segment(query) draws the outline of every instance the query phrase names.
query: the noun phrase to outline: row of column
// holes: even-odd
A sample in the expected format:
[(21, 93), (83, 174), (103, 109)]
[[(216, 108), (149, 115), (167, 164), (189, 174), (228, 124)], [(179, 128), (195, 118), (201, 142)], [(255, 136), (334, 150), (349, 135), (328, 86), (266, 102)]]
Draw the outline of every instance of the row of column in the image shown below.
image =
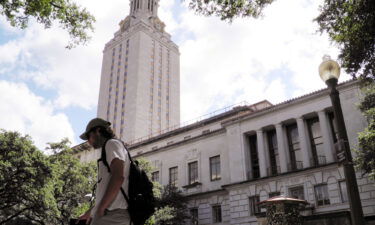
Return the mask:
[[(311, 141), (309, 137), (307, 131), (306, 122), (301, 115), (301, 117), (295, 119), (297, 124), (299, 139), (300, 149), (302, 153), (303, 159), (303, 168), (307, 168), (312, 166), (311, 163), (312, 154), (311, 145)], [(321, 130), (323, 140), (323, 144), (327, 163), (334, 162), (334, 147), (333, 143), (332, 132), (330, 132), (330, 127), (326, 112), (323, 110), (318, 112), (319, 122)], [(284, 173), (288, 171), (288, 162), (290, 162), (289, 153), (289, 146), (286, 138), (285, 131), (282, 123), (275, 124), (277, 138), (280, 166), (281, 173)], [(265, 144), (264, 131), (260, 129), (256, 131), (257, 137), (257, 143), (260, 172), (260, 177), (267, 177), (267, 162), (269, 161), (268, 152), (266, 152)]]

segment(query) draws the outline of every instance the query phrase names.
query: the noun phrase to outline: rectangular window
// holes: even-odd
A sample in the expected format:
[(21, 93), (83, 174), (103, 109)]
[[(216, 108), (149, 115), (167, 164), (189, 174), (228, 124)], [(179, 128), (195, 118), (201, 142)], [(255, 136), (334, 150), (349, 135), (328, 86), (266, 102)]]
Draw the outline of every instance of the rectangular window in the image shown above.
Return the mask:
[(212, 207), (213, 215), (213, 223), (218, 223), (222, 222), (222, 218), (221, 205), (217, 205)]
[(255, 135), (253, 135), (248, 137), (249, 143), (250, 157), (251, 165), (251, 169), (249, 178), (256, 179), (254, 178), (259, 178), (260, 176), (259, 162), (257, 144), (257, 136)]
[(196, 161), (194, 162), (192, 162), (188, 164), (188, 172), (189, 180), (189, 184), (192, 184), (198, 182), (198, 162)]
[(340, 191), (341, 199), (343, 203), (348, 202), (348, 197), (347, 188), (346, 181), (344, 180), (340, 181), (339, 182)]
[(178, 167), (173, 167), (169, 169), (169, 184), (173, 186), (177, 186), (178, 184)]
[(297, 124), (292, 124), (287, 126), (286, 127), (287, 135), (289, 150), (291, 162), (288, 169), (291, 171), (298, 170), (303, 168), (303, 162), (302, 153), (300, 148), (299, 137), (298, 131)]
[(219, 156), (215, 156), (210, 158), (210, 173), (211, 181), (217, 180), (221, 179), (221, 171), (220, 158), (220, 154)]
[(307, 124), (310, 138), (310, 143), (312, 151), (312, 161), (313, 165), (317, 166), (318, 165), (322, 165), (326, 163), (325, 154), (323, 144), (323, 140), (318, 117), (307, 120)]
[(191, 209), (190, 210), (190, 219), (191, 217), (190, 224), (193, 225), (198, 225), (198, 218), (199, 220), (198, 213), (198, 208), (193, 208)]
[(269, 198), (276, 197), (276, 196), (280, 196), (280, 192), (270, 192), (269, 194)]
[(151, 174), (152, 176), (151, 180), (154, 182), (159, 182), (159, 171), (156, 171)]
[(252, 196), (250, 197), (249, 198), (249, 210), (250, 216), (253, 216), (259, 213), (260, 213), (260, 209), (257, 203), (259, 203), (260, 199), (259, 200), (259, 196)]
[(315, 195), (317, 206), (329, 205), (330, 203), (328, 192), (327, 184), (319, 184), (314, 187), (315, 193)]
[(269, 149), (270, 164), (271, 164), (269, 169), (268, 167), (268, 174), (271, 175), (275, 175), (279, 173), (280, 172), (279, 159), (278, 150), (278, 146), (277, 139), (276, 130), (272, 130), (267, 132), (268, 145)]
[(303, 200), (305, 199), (304, 196), (304, 190), (303, 186), (297, 186), (299, 187), (295, 187), (289, 188), (289, 195), (290, 197), (299, 199)]
[(335, 143), (337, 142), (338, 138), (338, 130), (336, 126), (336, 122), (335, 119), (334, 114), (333, 112), (329, 112), (328, 115), (330, 125), (333, 141)]

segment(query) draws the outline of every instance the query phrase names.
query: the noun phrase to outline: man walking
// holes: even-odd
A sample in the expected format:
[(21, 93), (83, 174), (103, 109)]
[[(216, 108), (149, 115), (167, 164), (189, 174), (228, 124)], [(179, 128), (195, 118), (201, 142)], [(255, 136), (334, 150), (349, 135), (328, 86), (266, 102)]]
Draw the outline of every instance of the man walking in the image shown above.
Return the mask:
[(128, 211), (127, 212), (128, 205), (123, 195), (120, 190), (122, 188), (128, 196), (129, 172), (130, 163), (127, 151), (121, 141), (114, 139), (115, 135), (110, 127), (110, 122), (104, 120), (96, 117), (89, 122), (84, 133), (80, 137), (81, 139), (86, 140), (95, 149), (102, 149), (104, 147), (109, 170), (101, 159), (98, 162), (98, 180), (96, 192), (96, 199), (94, 207), (93, 207), (84, 214), (80, 216), (79, 220), (86, 220), (88, 225), (91, 220), (91, 225), (130, 225), (130, 217)]

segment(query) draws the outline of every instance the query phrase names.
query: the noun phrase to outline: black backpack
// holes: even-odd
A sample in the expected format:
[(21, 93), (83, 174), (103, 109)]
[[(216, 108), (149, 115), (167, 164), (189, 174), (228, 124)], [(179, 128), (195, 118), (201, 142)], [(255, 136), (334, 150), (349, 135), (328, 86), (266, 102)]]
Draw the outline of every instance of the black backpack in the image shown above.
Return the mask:
[[(140, 168), (137, 161), (133, 161), (129, 152), (128, 151), (128, 155), (130, 160), (129, 183), (129, 188), (128, 192), (129, 196), (127, 196), (125, 192), (121, 186), (121, 191), (128, 204), (128, 210), (131, 220), (134, 225), (144, 225), (145, 221), (155, 212), (155, 199), (153, 193), (153, 184), (149, 179), (145, 171)], [(102, 161), (107, 168), (110, 174), (110, 167), (106, 159), (106, 153), (105, 146), (108, 140), (104, 144), (102, 148), (101, 157), (98, 161)], [(124, 144), (120, 139), (119, 141)]]

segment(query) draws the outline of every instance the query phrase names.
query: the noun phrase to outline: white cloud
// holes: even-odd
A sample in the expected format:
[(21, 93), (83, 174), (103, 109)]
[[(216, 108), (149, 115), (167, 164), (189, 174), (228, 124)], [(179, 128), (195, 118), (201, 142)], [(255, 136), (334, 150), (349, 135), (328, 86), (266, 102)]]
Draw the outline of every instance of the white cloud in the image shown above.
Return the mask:
[[(64, 49), (70, 39), (65, 30), (60, 29), (57, 25), (50, 29), (45, 29), (42, 25), (32, 22), (21, 36), (0, 46), (0, 52), (9, 52), (9, 54), (1, 54), (0, 59), (0, 65), (6, 65), (9, 69), (0, 71), (0, 75), (7, 73), (13, 69), (12, 76), (16, 76), (22, 80), (29, 79), (41, 88), (58, 92), (54, 103), (57, 107), (64, 108), (71, 106), (76, 106), (88, 109), (96, 107), (98, 95), (102, 58), (102, 51), (106, 42), (109, 41), (118, 26), (119, 21), (127, 16), (128, 10), (128, 6), (126, 1), (119, 0), (110, 2), (111, 4), (101, 1), (91, 1), (83, 0), (78, 2), (89, 9), (96, 17), (95, 32), (87, 46), (79, 46), (71, 50)], [(2, 26), (1, 28), (8, 29)]]
[[(264, 11), (264, 17), (259, 19), (237, 19), (231, 25), (216, 18), (208, 18), (196, 15), (192, 12), (187, 10), (181, 15), (181, 21), (173, 32), (188, 31), (193, 39), (182, 40), (180, 44), (181, 58), (181, 73), (182, 115), (183, 121), (204, 113), (215, 106), (217, 108), (243, 101), (254, 103), (267, 98), (273, 103), (277, 103), (300, 94), (309, 92), (324, 87), (324, 83), (320, 80), (317, 69), (324, 54), (330, 54), (334, 59), (338, 54), (338, 50), (328, 42), (328, 36), (317, 33), (317, 24), (312, 20), (319, 14), (318, 7), (321, 1), (311, 1), (292, 0), (288, 1), (276, 1)], [(282, 70), (287, 70), (289, 74), (281, 76)], [(344, 79), (349, 78), (344, 73)]]
[(56, 113), (53, 109), (52, 104), (43, 98), (32, 93), (27, 87), (27, 86), (21, 83), (15, 83), (4, 81), (0, 81), (0, 128), (12, 131), (17, 131), (23, 134), (29, 134), (33, 139), (36, 146), (43, 150), (46, 146), (46, 142), (57, 142), (66, 137), (73, 141), (74, 134), (66, 115), (62, 113)]

